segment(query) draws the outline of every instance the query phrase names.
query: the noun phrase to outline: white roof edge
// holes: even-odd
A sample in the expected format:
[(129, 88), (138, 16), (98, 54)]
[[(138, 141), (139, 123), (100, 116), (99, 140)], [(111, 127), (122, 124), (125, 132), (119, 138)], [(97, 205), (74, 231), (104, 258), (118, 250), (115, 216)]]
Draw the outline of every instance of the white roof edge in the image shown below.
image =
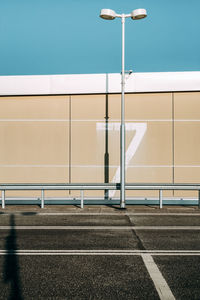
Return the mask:
[[(111, 73), (107, 74), (84, 74), (62, 75), (38, 75), (16, 76), (0, 76), (0, 96), (11, 95), (36, 95), (71, 94), (90, 94), (113, 93), (120, 93), (121, 89), (120, 82), (121, 84), (121, 75), (118, 73)], [(200, 91), (200, 71), (193, 71), (189, 72), (164, 72), (142, 73), (132, 73), (131, 75), (127, 75), (126, 82), (126, 92), (134, 93), (139, 92), (161, 92), (184, 91)]]

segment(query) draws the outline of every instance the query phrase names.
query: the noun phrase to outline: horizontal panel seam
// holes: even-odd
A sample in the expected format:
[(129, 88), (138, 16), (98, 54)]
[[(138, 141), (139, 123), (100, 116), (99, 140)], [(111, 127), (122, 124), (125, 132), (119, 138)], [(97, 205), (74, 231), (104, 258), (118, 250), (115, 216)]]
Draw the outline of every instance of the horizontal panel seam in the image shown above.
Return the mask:
[[(2, 164), (1, 163), (0, 168), (19, 167), (47, 167), (45, 168), (51, 167), (55, 167), (62, 168), (69, 167), (69, 165), (59, 165), (53, 164), (49, 165), (43, 164), (36, 165), (22, 164)], [(172, 168), (173, 166), (173, 165), (132, 165), (132, 166), (130, 165), (126, 167), (129, 168)], [(87, 164), (81, 165), (72, 165), (74, 164), (70, 165), (75, 168), (104, 168), (104, 165), (85, 165)], [(175, 168), (200, 168), (200, 165), (174, 165)], [(109, 165), (110, 168), (116, 168), (119, 166), (117, 165)]]

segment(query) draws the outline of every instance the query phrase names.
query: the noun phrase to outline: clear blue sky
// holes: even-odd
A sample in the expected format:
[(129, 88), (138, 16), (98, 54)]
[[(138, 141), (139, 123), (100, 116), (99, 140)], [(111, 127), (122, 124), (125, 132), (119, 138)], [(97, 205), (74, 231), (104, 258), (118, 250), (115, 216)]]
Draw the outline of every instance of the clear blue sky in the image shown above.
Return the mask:
[(119, 13), (128, 13), (137, 8), (147, 8), (148, 17), (140, 21), (133, 21), (129, 18), (126, 22), (126, 69), (132, 69), (136, 72), (196, 71), (200, 71), (200, 0), (82, 0), (0, 0), (0, 75), (60, 74), (93, 73), (104, 73), (121, 72), (121, 24), (119, 18), (112, 21), (105, 21), (99, 18), (100, 8), (110, 8)]

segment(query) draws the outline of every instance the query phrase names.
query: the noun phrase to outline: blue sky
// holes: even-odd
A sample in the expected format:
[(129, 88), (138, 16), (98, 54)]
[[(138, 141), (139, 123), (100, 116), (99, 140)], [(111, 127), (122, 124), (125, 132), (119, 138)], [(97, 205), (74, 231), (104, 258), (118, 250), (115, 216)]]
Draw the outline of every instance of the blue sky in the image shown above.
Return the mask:
[(126, 70), (131, 69), (136, 72), (196, 71), (200, 71), (200, 40), (199, 36), (200, 26), (200, 0), (195, 0), (94, 0), (0, 0), (0, 75), (63, 74), (104, 73), (121, 72), (121, 23), (119, 18), (112, 21), (106, 21), (99, 18), (100, 8), (110, 8), (119, 13), (128, 13), (137, 8), (147, 8), (148, 18), (138, 21), (126, 20)]

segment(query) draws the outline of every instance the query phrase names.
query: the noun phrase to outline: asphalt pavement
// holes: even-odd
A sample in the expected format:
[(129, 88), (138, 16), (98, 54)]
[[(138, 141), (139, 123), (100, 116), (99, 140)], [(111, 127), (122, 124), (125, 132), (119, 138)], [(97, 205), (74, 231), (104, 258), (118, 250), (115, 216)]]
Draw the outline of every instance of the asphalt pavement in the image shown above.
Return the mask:
[(162, 210), (155, 207), (129, 207), (125, 210), (121, 210), (116, 207), (87, 207), (82, 210), (78, 207), (47, 207), (43, 210), (37, 207), (19, 207), (7, 206), (5, 210), (0, 210), (0, 299), (73, 299), (106, 299), (200, 299), (200, 211), (194, 207), (181, 207), (177, 208), (169, 207)]

